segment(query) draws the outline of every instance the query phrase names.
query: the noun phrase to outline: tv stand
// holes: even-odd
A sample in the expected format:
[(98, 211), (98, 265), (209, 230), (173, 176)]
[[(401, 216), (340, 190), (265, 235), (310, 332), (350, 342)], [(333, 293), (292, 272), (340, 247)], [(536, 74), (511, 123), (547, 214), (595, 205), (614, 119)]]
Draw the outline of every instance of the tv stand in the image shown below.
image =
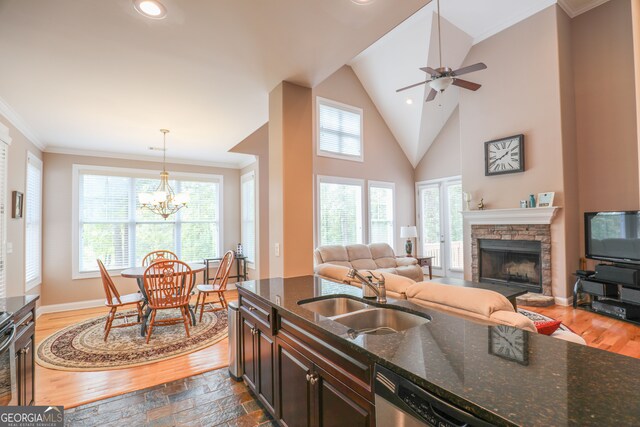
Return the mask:
[[(599, 274), (593, 271), (578, 270), (575, 274), (577, 278), (573, 292), (573, 307), (582, 309), (604, 315), (635, 324), (640, 325), (640, 288), (637, 283), (626, 279), (630, 276), (620, 276), (621, 280), (613, 280), (611, 276)], [(612, 267), (624, 270), (628, 269), (630, 274), (637, 272), (637, 268), (624, 265), (608, 265), (602, 264), (598, 266), (608, 268)]]

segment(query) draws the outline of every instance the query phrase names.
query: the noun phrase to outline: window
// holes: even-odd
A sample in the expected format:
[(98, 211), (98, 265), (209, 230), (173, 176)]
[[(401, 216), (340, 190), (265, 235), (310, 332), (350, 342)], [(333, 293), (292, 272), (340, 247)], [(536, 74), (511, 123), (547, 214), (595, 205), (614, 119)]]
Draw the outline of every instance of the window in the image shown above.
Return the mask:
[(118, 270), (140, 265), (143, 257), (150, 251), (161, 249), (173, 250), (183, 261), (198, 261), (204, 258), (221, 256), (221, 224), (222, 177), (214, 175), (186, 174), (171, 174), (170, 184), (176, 193), (187, 192), (191, 196), (188, 206), (165, 220), (156, 214), (141, 208), (138, 198), (139, 193), (154, 191), (159, 184), (158, 172), (151, 171), (83, 166), (74, 165), (74, 218), (76, 236), (74, 236), (74, 278), (95, 276), (97, 269), (96, 259), (101, 259), (109, 270)]
[(362, 140), (363, 114), (361, 109), (353, 107), (318, 97), (316, 110), (318, 115), (318, 142), (317, 155), (322, 156), (334, 157), (348, 160), (363, 161), (363, 147)]
[(256, 233), (255, 210), (255, 172), (251, 171), (241, 177), (241, 214), (242, 218), (241, 231), (241, 238), (244, 254), (247, 258), (247, 262), (251, 263), (255, 263), (256, 255)]
[(328, 177), (318, 177), (318, 214), (319, 234), (318, 239), (319, 245), (345, 245), (359, 243), (363, 243), (364, 239), (363, 232), (363, 180)]
[(41, 284), (42, 258), (42, 161), (28, 151), (27, 156), (27, 163), (25, 205), (25, 273), (26, 291)]
[(370, 243), (388, 243), (393, 249), (395, 241), (394, 231), (395, 227), (394, 208), (394, 191), (395, 187), (393, 183), (389, 183), (369, 181), (369, 239)]

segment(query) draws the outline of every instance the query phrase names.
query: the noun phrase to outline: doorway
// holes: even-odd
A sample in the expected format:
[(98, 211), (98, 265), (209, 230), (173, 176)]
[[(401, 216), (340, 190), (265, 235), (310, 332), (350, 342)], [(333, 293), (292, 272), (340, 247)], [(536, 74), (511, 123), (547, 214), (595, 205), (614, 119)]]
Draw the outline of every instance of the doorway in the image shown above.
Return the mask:
[(418, 231), (419, 236), (418, 253), (421, 257), (432, 257), (433, 274), (437, 276), (446, 277), (462, 278), (464, 266), (463, 254), (464, 250), (463, 241), (463, 219), (462, 215), (463, 205), (461, 178), (459, 176), (416, 183), (416, 199)]

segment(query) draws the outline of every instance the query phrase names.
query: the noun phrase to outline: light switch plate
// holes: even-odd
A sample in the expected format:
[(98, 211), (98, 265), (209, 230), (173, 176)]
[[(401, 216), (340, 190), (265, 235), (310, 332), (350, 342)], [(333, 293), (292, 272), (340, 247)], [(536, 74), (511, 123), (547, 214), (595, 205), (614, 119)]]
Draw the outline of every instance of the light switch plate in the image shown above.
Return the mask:
[(279, 243), (275, 243), (275, 256), (279, 257), (280, 255), (280, 245)]

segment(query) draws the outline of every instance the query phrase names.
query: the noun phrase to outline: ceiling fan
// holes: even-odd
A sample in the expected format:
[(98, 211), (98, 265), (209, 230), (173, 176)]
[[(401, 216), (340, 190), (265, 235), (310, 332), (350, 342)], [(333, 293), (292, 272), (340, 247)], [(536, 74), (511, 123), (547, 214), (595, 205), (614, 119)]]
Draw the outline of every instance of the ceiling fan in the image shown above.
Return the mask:
[(401, 88), (395, 91), (399, 92), (425, 84), (429, 84), (431, 89), (425, 101), (426, 102), (432, 101), (436, 96), (438, 92), (442, 92), (451, 85), (474, 91), (480, 88), (480, 84), (475, 83), (458, 78), (459, 76), (488, 68), (485, 64), (480, 62), (469, 66), (454, 70), (448, 67), (442, 67), (441, 27), (440, 22), (441, 17), (440, 12), (440, 0), (437, 0), (438, 30), (439, 58), (440, 67), (436, 69), (429, 67), (422, 67), (421, 70), (429, 74), (430, 79)]

